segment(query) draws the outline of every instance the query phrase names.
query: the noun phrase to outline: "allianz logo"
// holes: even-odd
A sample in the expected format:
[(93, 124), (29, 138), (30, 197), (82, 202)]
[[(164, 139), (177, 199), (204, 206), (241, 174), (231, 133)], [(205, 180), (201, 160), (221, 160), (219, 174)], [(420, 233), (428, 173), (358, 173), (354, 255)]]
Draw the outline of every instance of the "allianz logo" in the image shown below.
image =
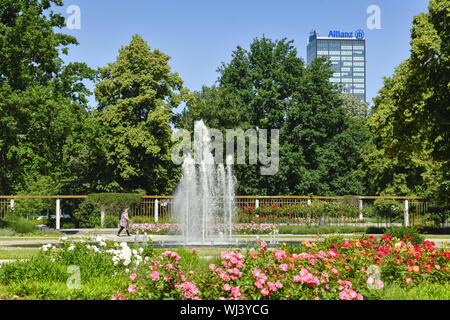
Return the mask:
[(342, 32), (338, 30), (330, 30), (329, 33), (328, 37), (333, 38), (353, 38), (362, 39), (364, 38), (364, 34), (363, 30), (359, 29), (354, 32)]

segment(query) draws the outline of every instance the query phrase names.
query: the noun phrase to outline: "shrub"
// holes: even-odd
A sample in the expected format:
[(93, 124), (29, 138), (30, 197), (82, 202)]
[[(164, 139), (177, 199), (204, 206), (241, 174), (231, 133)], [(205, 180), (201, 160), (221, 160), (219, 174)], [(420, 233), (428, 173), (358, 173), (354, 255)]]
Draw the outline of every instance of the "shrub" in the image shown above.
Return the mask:
[(132, 207), (140, 205), (143, 197), (139, 194), (130, 194), (108, 193), (103, 194), (90, 194), (86, 200), (91, 203), (98, 208), (103, 208), (105, 211), (105, 215), (111, 215), (119, 217), (122, 210), (127, 206)]
[(400, 218), (403, 216), (403, 209), (401, 204), (399, 201), (387, 199), (378, 199), (374, 201), (375, 211), (378, 216), (391, 219)]
[(421, 243), (425, 240), (424, 236), (420, 235), (419, 231), (416, 228), (412, 227), (389, 227), (391, 228), (386, 228), (385, 233), (387, 235), (397, 238), (401, 240), (407, 241), (407, 240), (416, 245)]
[(426, 213), (422, 218), (426, 225), (429, 226), (439, 226), (442, 224), (446, 223), (450, 216), (450, 207), (442, 207), (434, 206), (434, 205), (429, 207)]
[(90, 202), (87, 199), (80, 204), (79, 209), (75, 210), (74, 215), (77, 227), (82, 228), (89, 228), (93, 227), (91, 217), (98, 216), (98, 220), (100, 224), (100, 209)]
[(105, 216), (104, 223), (104, 227), (107, 228), (117, 228), (119, 223), (119, 217), (115, 216)]
[(12, 229), (17, 233), (22, 234), (30, 233), (34, 231), (35, 229), (34, 225), (32, 223), (25, 219), (20, 217), (13, 217), (11, 216), (7, 218), (9, 226)]
[(314, 200), (309, 206), (306, 201), (296, 204), (283, 206), (279, 204), (268, 205), (264, 203), (258, 208), (250, 206), (241, 208), (238, 213), (238, 222), (246, 223), (251, 222), (270, 223), (282, 223), (294, 221), (298, 223), (313, 224), (319, 223), (321, 219), (336, 220), (343, 220), (348, 221), (358, 219), (359, 215), (359, 207), (354, 205), (354, 198), (345, 198), (343, 201), (333, 202)]
[(0, 229), (7, 228), (8, 226), (8, 221), (5, 219), (0, 219)]
[(81, 228), (93, 228), (101, 225), (101, 208), (103, 208), (105, 213), (104, 227), (110, 228), (117, 227), (117, 222), (114, 221), (119, 218), (121, 211), (127, 206), (134, 207), (139, 206), (142, 200), (142, 196), (138, 194), (123, 194), (110, 193), (106, 194), (90, 194), (87, 199), (85, 199), (74, 213), (74, 216), (76, 221), (76, 225)]
[(90, 228), (99, 228), (101, 225), (101, 219), (100, 215), (91, 215), (89, 218), (87, 227)]
[(133, 216), (132, 219), (132, 223), (135, 224), (141, 224), (150, 223), (154, 223), (154, 219), (153, 217), (143, 216)]
[(63, 223), (62, 225), (62, 229), (73, 229), (75, 228), (75, 224), (70, 222), (66, 223)]

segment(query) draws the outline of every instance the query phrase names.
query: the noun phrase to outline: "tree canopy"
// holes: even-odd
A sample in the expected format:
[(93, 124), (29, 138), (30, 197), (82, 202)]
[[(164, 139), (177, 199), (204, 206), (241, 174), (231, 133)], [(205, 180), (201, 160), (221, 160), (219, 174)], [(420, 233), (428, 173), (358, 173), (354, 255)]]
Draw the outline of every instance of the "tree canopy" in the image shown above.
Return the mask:
[(377, 139), (378, 153), (388, 161), (395, 162), (406, 177), (411, 174), (410, 167), (419, 166), (421, 179), (409, 179), (407, 190), (421, 189), (429, 191), (424, 194), (432, 194), (434, 199), (440, 202), (448, 203), (450, 191), (450, 155), (449, 151), (450, 131), (450, 107), (449, 100), (450, 84), (449, 27), (446, 23), (450, 16), (450, 8), (446, 0), (430, 0), (429, 13), (421, 13), (414, 18), (411, 34), (411, 56), (397, 67), (392, 77), (385, 79), (384, 86), (379, 92), (369, 122), (371, 128)]
[[(65, 25), (65, 18), (53, 10), (63, 5), (62, 0), (0, 0), (0, 194), (85, 194), (103, 192), (170, 194), (179, 180), (180, 168), (173, 163), (171, 157), (173, 131), (179, 128), (194, 129), (194, 121), (203, 119), (208, 127), (223, 130), (230, 129), (279, 130), (279, 168), (275, 175), (261, 175), (264, 163), (250, 164), (247, 147), (247, 164), (235, 165), (235, 173), (239, 184), (237, 193), (241, 195), (344, 195), (349, 194), (420, 195), (447, 205), (450, 201), (449, 100), (450, 85), (449, 30), (450, 7), (447, 0), (430, 0), (428, 12), (417, 15), (412, 22), (410, 57), (398, 65), (392, 76), (385, 79), (369, 115), (368, 104), (346, 93), (329, 81), (332, 74), (330, 60), (320, 57), (307, 66), (299, 56), (293, 41), (283, 39), (255, 38), (248, 47), (238, 46), (231, 54), (230, 60), (217, 66), (218, 78), (213, 86), (203, 86), (198, 92), (189, 92), (180, 76), (169, 67), (170, 56), (152, 47), (140, 35), (134, 35), (128, 44), (121, 47), (115, 60), (96, 70), (81, 62), (64, 63), (62, 56), (67, 54), (70, 47), (78, 44), (76, 37), (59, 32)], [(89, 106), (87, 81), (94, 81), (97, 106)], [(184, 103), (185, 107), (180, 113), (175, 110)]]
[(359, 160), (359, 148), (367, 133), (364, 127), (365, 120), (355, 120), (345, 114), (344, 101), (337, 87), (328, 81), (332, 74), (329, 63), (323, 59), (318, 59), (308, 68), (299, 56), (292, 42), (285, 39), (274, 41), (263, 36), (261, 39), (255, 38), (248, 51), (239, 46), (233, 51), (231, 61), (220, 66), (217, 86), (209, 88), (205, 87), (199, 92), (194, 93), (194, 99), (188, 103), (181, 122), (192, 125), (193, 121), (203, 119), (209, 127), (222, 130), (235, 128), (248, 129), (280, 129), (280, 169), (275, 176), (261, 176), (259, 172), (260, 165), (236, 165), (235, 172), (239, 185), (239, 194), (262, 194), (266, 195), (291, 194), (333, 194), (363, 193), (362, 183), (358, 182), (356, 173)]
[(52, 5), (61, 6), (61, 1), (0, 0), (0, 169), (0, 192), (6, 194), (27, 190), (27, 186), (36, 182), (42, 176), (48, 176), (52, 180), (63, 171), (67, 159), (65, 152), (68, 140), (86, 114), (86, 96), (90, 94), (83, 82), (84, 78), (93, 80), (95, 72), (84, 63), (74, 63), (64, 64), (61, 55), (68, 53), (68, 46), (79, 44), (74, 37), (55, 32), (65, 25), (64, 18), (50, 10)]
[(183, 96), (186, 92), (182, 86), (183, 82), (177, 73), (172, 73), (167, 61), (171, 58), (157, 49), (152, 51), (148, 44), (140, 36), (135, 35), (128, 46), (122, 47), (116, 60), (100, 70), (100, 81), (96, 84), (95, 93), (98, 106), (93, 118), (105, 129), (104, 166), (102, 186), (106, 191), (130, 191), (138, 189), (143, 189), (149, 193), (164, 194), (174, 187), (176, 177), (170, 155), (172, 146), (171, 138), (172, 134), (170, 123), (172, 116), (172, 109), (180, 104)]

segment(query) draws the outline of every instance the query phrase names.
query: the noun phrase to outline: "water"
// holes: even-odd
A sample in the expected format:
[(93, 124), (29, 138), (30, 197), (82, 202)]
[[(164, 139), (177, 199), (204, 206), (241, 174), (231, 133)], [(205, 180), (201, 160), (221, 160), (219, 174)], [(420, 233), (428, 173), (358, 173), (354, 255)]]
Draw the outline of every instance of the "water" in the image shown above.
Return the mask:
[(175, 217), (181, 226), (184, 245), (194, 244), (213, 245), (231, 243), (233, 217), (235, 213), (234, 197), (235, 193), (235, 178), (232, 171), (233, 157), (228, 155), (225, 167), (223, 163), (215, 164), (212, 150), (211, 137), (208, 129), (201, 120), (194, 125), (194, 142), (195, 158), (188, 154), (182, 165), (182, 176), (175, 193), (173, 211)]

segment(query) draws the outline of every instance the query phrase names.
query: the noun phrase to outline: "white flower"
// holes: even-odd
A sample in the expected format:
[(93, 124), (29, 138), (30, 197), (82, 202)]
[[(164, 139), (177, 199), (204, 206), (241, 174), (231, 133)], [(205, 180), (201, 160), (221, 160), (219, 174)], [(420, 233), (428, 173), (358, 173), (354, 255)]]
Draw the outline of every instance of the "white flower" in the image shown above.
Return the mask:
[(71, 245), (68, 249), (68, 251), (70, 251), (74, 250), (75, 246)]
[(61, 238), (61, 240), (65, 241), (65, 240), (69, 239), (68, 238), (64, 236), (64, 237)]
[(144, 250), (142, 247), (140, 248), (139, 249), (139, 253), (141, 253), (142, 254)]

